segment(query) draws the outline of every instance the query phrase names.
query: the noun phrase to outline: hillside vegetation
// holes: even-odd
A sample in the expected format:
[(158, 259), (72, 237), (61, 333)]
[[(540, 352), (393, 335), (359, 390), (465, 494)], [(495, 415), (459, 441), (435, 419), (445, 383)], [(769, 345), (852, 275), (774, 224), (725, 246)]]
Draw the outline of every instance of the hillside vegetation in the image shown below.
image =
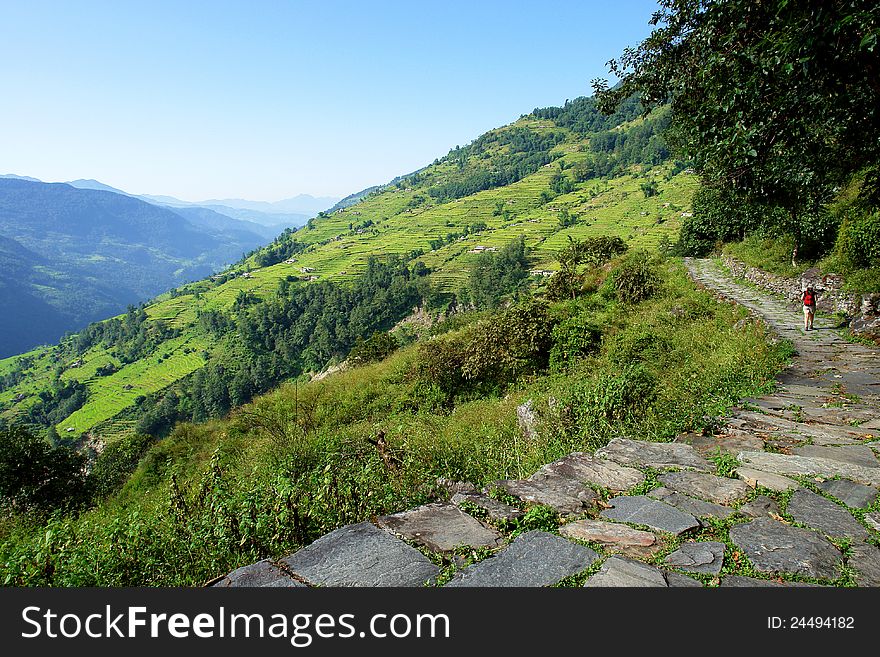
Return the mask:
[[(105, 444), (135, 431), (163, 432), (176, 420), (200, 420), (217, 416), (286, 379), (343, 359), (357, 338), (388, 329), (420, 304), (433, 313), (469, 307), (468, 270), (481, 256), (522, 237), (536, 284), (557, 267), (556, 253), (572, 239), (613, 234), (632, 247), (655, 247), (674, 238), (696, 182), (681, 163), (672, 161), (660, 135), (668, 119), (662, 110), (644, 119), (636, 102), (628, 102), (613, 116), (600, 115), (592, 99), (581, 98), (562, 108), (542, 108), (453, 151), (426, 168), (370, 193), (354, 205), (315, 218), (303, 229), (285, 231), (275, 242), (215, 277), (178, 287), (141, 308), (89, 328), (54, 345), (0, 362), (0, 419), (50, 432), (51, 437)], [(354, 314), (356, 302), (344, 290), (377, 276), (392, 277), (399, 272), (402, 285), (413, 287), (383, 313), (372, 312), (368, 303)], [(269, 317), (286, 327), (293, 321), (297, 326), (280, 336), (269, 324)], [(377, 308), (387, 302), (379, 297), (368, 302)]]
[[(20, 506), (32, 502), (32, 515), (7, 520), (0, 549), (6, 584), (67, 586), (196, 585), (263, 557), (280, 557), (337, 527), (445, 496), (439, 477), (490, 486), (495, 479), (526, 476), (544, 463), (575, 450), (591, 450), (622, 434), (663, 441), (683, 431), (709, 429), (737, 399), (767, 389), (788, 354), (784, 345), (771, 343), (761, 323), (732, 328), (746, 313), (694, 289), (681, 265), (636, 251), (575, 269), (583, 283), (573, 299), (550, 301), (546, 295), (526, 295), (518, 304), (490, 312), (458, 314), (421, 331), (420, 340), (402, 348), (403, 328), (359, 342), (351, 359), (356, 365), (317, 382), (291, 382), (235, 410), (225, 420), (178, 424), (168, 437), (151, 446), (133, 438), (118, 441), (106, 449), (89, 479), (68, 483), (65, 497), (95, 495), (88, 488), (126, 480), (122, 488), (85, 512), (42, 516), (38, 500), (19, 498)], [(539, 419), (533, 437), (524, 436), (516, 421), (515, 406), (530, 399)], [(540, 509), (506, 531), (522, 531), (541, 521)], [(47, 484), (43, 489), (21, 488), (50, 496), (55, 489)], [(432, 555), (441, 565), (450, 566), (448, 558)], [(139, 462), (129, 479), (126, 469)]]

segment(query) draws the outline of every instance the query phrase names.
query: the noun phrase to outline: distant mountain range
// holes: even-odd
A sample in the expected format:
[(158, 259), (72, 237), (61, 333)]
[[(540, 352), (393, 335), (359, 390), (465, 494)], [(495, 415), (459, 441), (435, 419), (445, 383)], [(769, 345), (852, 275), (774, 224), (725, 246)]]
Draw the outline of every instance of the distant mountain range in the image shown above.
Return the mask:
[[(151, 204), (176, 208), (205, 208), (228, 217), (275, 229), (272, 238), (288, 227), (299, 227), (305, 225), (310, 218), (334, 206), (340, 199), (336, 197), (316, 197), (306, 194), (302, 194), (275, 202), (257, 201), (242, 199), (212, 199), (195, 202), (186, 201), (167, 195), (133, 194), (93, 179), (78, 179), (65, 183), (76, 188), (111, 192), (140, 199)], [(44, 182), (36, 178), (11, 174), (0, 175), (0, 179), (14, 179), (35, 182)]]
[(44, 343), (57, 341), (65, 332), (80, 329), (90, 322), (120, 313), (128, 305), (145, 301), (180, 284), (212, 274), (276, 237), (284, 226), (271, 227), (231, 217), (208, 208), (193, 206), (170, 208), (151, 203), (93, 180), (79, 180), (68, 183), (45, 183), (23, 176), (0, 176), (0, 327), (0, 358)]

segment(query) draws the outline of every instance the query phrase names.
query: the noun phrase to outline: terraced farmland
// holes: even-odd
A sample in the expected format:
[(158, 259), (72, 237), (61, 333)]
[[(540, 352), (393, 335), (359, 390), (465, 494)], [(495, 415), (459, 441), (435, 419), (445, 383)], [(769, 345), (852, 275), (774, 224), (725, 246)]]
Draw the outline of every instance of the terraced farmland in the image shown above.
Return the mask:
[[(79, 381), (88, 389), (86, 404), (54, 425), (61, 436), (94, 432), (109, 440), (133, 429), (130, 412), (140, 397), (159, 391), (201, 368), (206, 354), (216, 347), (211, 336), (199, 327), (199, 314), (209, 311), (230, 312), (242, 292), (265, 299), (273, 294), (283, 279), (307, 285), (311, 280), (347, 282), (365, 270), (369, 257), (395, 254), (423, 262), (431, 271), (432, 284), (444, 292), (456, 292), (466, 283), (469, 267), (481, 250), (498, 248), (523, 235), (534, 267), (550, 271), (557, 267), (556, 254), (572, 239), (606, 234), (619, 236), (634, 248), (655, 249), (664, 236), (674, 240), (697, 183), (695, 176), (674, 172), (671, 161), (656, 167), (629, 165), (612, 177), (592, 177), (579, 182), (571, 172), (592, 161), (588, 138), (530, 116), (488, 134), (494, 138), (509, 131), (529, 131), (559, 140), (548, 153), (548, 162), (517, 181), (448, 200), (438, 196), (436, 190), (468, 173), (497, 171), (513, 157), (511, 147), (499, 140), (457, 164), (451, 155), (394, 184), (375, 191), (353, 206), (316, 218), (293, 235), (305, 248), (287, 261), (259, 268), (257, 254), (244, 260), (217, 279), (204, 279), (162, 295), (146, 307), (147, 317), (180, 333), (135, 362), (123, 363), (107, 347), (95, 346), (71, 363), (59, 347), (42, 348), (0, 362), (0, 376), (13, 371), (24, 357), (31, 360), (25, 379), (0, 391), (0, 417), (13, 420), (40, 400), (40, 394), (66, 382)], [(563, 178), (568, 181), (564, 193), (553, 192), (553, 184)], [(655, 183), (653, 196), (643, 192), (643, 184), (649, 180)], [(119, 369), (102, 377), (97, 371), (108, 364)], [(639, 124), (640, 119), (617, 129)]]

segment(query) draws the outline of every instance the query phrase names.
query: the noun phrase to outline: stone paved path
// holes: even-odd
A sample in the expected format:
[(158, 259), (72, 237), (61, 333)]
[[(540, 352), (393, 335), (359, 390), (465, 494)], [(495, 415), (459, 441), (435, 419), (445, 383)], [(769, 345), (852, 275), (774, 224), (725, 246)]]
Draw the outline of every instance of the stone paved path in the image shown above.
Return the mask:
[[(341, 528), (277, 562), (263, 561), (241, 568), (212, 584), (216, 586), (424, 586), (444, 582), (450, 586), (550, 586), (565, 578), (586, 586), (719, 586), (726, 587), (839, 585), (880, 586), (880, 348), (849, 343), (834, 330), (832, 320), (816, 318), (815, 331), (804, 332), (799, 309), (772, 295), (733, 281), (710, 260), (685, 260), (694, 281), (743, 307), (794, 345), (798, 355), (778, 378), (779, 386), (773, 394), (742, 401), (714, 436), (682, 435), (669, 444), (617, 438), (593, 455), (576, 452), (544, 466), (526, 479), (500, 481), (480, 493), (467, 483), (451, 485), (451, 500), (378, 518), (378, 526), (367, 522)], [(562, 520), (558, 535), (536, 530), (506, 539), (505, 535), (526, 508), (537, 503), (556, 508)], [(712, 456), (720, 452), (734, 455), (741, 464), (734, 478), (718, 477)], [(490, 555), (474, 564), (465, 563), (456, 547), (468, 545)], [(519, 500), (519, 508), (498, 502), (485, 495), (493, 489)], [(655, 486), (646, 485), (647, 476), (659, 470)], [(436, 563), (451, 564), (444, 573)]]

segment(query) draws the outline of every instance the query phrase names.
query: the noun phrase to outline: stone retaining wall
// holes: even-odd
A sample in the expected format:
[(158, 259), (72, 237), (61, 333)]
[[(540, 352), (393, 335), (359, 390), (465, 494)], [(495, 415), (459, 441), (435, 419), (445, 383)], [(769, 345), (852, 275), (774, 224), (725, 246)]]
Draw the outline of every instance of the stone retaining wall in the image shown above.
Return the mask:
[(843, 278), (836, 274), (822, 275), (817, 268), (809, 269), (796, 278), (779, 276), (748, 265), (730, 255), (724, 255), (721, 260), (734, 277), (746, 280), (759, 287), (781, 295), (795, 304), (801, 301), (803, 290), (810, 284), (820, 293), (817, 304), (819, 310), (843, 313), (849, 321), (850, 328), (855, 334), (871, 339), (880, 340), (880, 293), (857, 294), (843, 291)]

